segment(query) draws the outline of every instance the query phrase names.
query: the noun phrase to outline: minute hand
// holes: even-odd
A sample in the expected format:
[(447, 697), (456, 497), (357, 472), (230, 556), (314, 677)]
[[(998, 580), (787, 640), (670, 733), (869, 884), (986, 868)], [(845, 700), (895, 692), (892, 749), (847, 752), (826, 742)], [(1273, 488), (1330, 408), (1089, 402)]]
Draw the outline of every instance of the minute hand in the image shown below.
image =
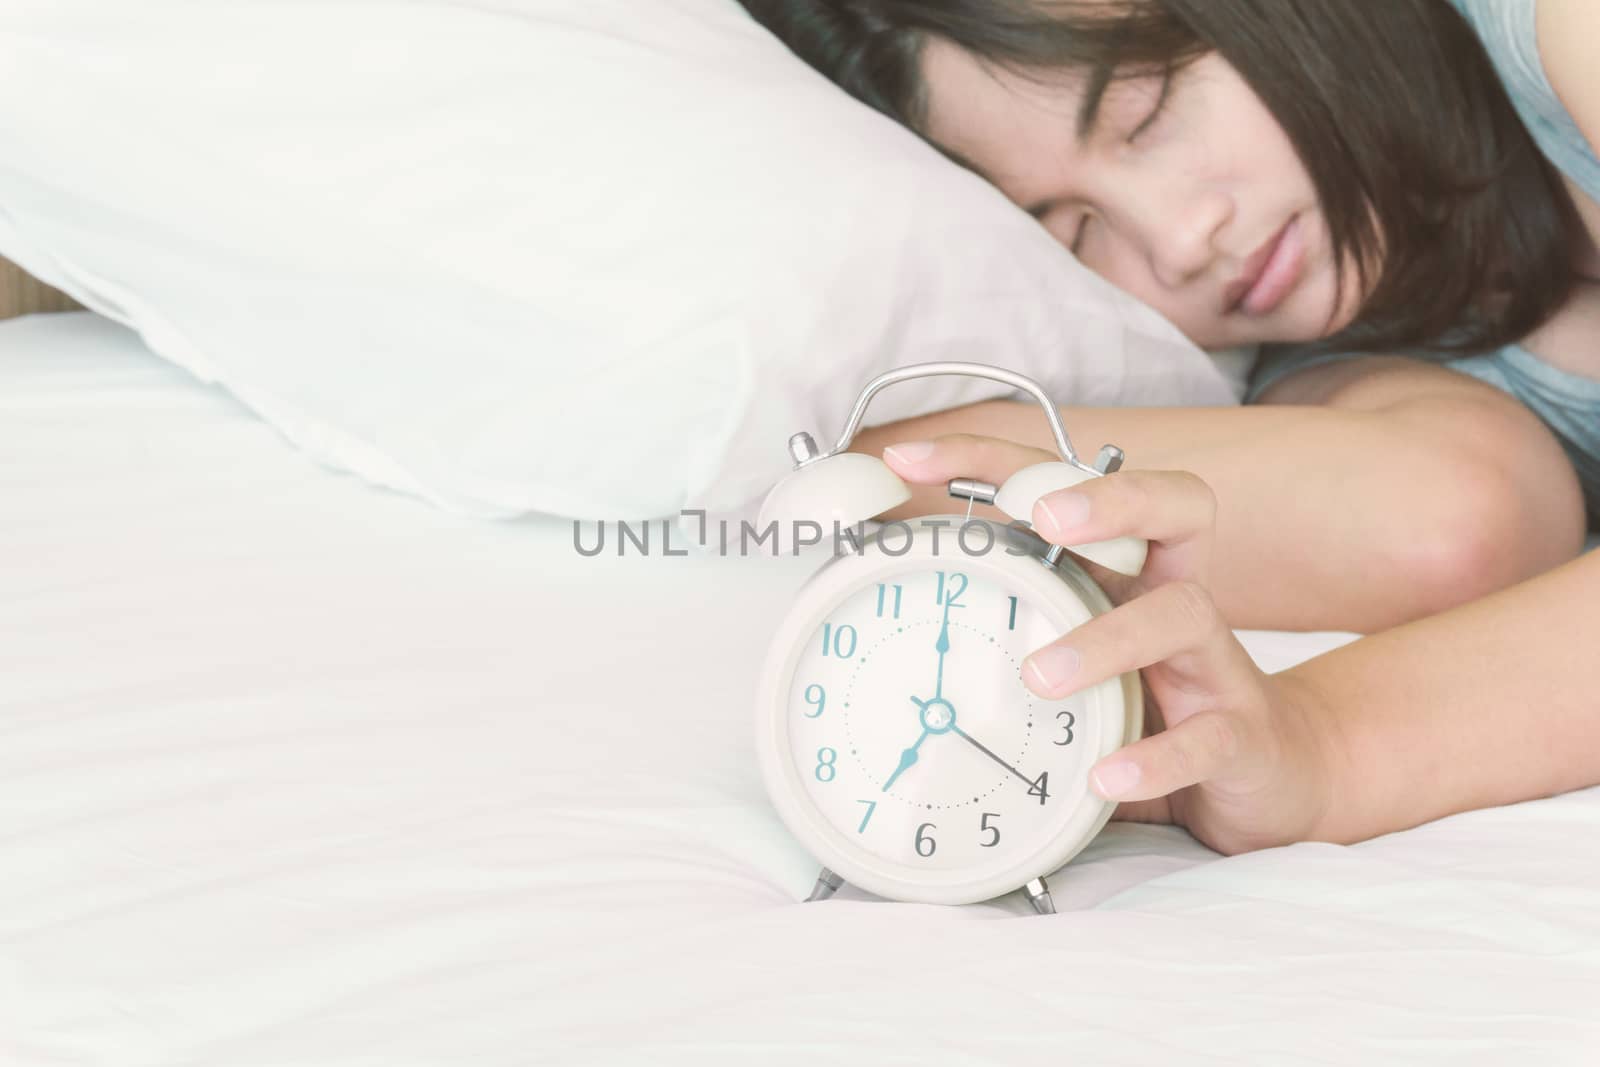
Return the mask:
[(937, 670), (935, 700), (942, 700), (942, 677), (945, 657), (949, 650), (948, 626), (950, 606), (949, 600), (947, 597), (944, 608), (941, 630), (935, 646), (938, 653), (938, 666)]

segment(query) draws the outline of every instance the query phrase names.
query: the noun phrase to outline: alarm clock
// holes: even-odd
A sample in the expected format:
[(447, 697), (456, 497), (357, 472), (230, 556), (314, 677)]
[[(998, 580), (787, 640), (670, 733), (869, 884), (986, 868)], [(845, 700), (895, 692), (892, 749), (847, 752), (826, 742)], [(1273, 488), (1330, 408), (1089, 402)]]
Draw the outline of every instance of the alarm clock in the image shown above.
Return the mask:
[[(810, 522), (836, 531), (856, 527), (907, 500), (911, 491), (879, 458), (847, 451), (874, 396), (888, 386), (926, 377), (956, 375), (994, 380), (1033, 396), (1045, 411), (1061, 460), (1024, 468), (999, 487), (964, 478), (948, 483), (951, 497), (966, 504), (966, 512), (887, 524), (834, 553), (806, 583), (779, 625), (762, 668), (756, 703), (756, 745), (765, 786), (781, 820), (822, 867), (808, 901), (826, 900), (845, 882), (892, 900), (953, 905), (980, 902), (1022, 889), (1038, 913), (1055, 911), (1046, 880), (1098, 835), (1116, 806), (1091, 792), (1088, 772), (1099, 759), (1140, 738), (1143, 721), (1142, 685), (1134, 671), (1056, 701), (1038, 697), (1021, 680), (1024, 657), (1113, 606), (1074, 555), (1131, 576), (1142, 570), (1148, 545), (1131, 537), (1066, 549), (1038, 538), (1028, 522), (1039, 497), (1119, 470), (1123, 453), (1107, 445), (1092, 466), (1079, 459), (1051, 401), (1036, 382), (1012, 371), (980, 364), (944, 362), (903, 367), (868, 382), (832, 452), (821, 454), (809, 433), (789, 439), (795, 469), (767, 495), (758, 521), (762, 530)], [(970, 514), (974, 503), (992, 504), (1013, 520), (1008, 525)]]

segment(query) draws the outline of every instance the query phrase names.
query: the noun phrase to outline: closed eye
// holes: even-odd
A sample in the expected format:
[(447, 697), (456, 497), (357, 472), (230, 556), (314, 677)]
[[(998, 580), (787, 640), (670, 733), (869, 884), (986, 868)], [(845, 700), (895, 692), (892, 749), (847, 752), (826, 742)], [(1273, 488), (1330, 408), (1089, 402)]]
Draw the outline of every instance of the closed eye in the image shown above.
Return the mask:
[(1092, 218), (1089, 214), (1085, 213), (1080, 220), (1069, 248), (1075, 256), (1081, 255), (1081, 250)]
[[(1071, 240), (1066, 242), (1069, 249), (1074, 255), (1079, 255), (1093, 217), (1089, 212), (1085, 212), (1079, 216), (1076, 227), (1072, 232)], [(1047, 224), (1047, 219), (1056, 206), (1048, 201), (1027, 208), (1027, 213), (1043, 224)]]

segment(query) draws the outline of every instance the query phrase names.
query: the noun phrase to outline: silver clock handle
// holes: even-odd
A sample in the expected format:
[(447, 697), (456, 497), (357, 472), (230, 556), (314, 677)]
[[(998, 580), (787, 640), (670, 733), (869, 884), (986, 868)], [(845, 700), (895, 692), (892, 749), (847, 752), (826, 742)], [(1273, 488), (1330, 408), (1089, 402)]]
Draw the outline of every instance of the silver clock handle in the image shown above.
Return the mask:
[(1062, 460), (1075, 467), (1091, 473), (1105, 473), (1084, 463), (1078, 456), (1070, 440), (1057, 410), (1041, 386), (1032, 379), (1015, 372), (982, 364), (962, 362), (932, 362), (913, 365), (884, 373), (867, 384), (858, 398), (848, 421), (831, 454), (838, 454), (847, 450), (858, 432), (870, 402), (880, 390), (903, 382), (927, 377), (948, 376), (972, 377), (995, 381), (1031, 395), (1043, 409)]

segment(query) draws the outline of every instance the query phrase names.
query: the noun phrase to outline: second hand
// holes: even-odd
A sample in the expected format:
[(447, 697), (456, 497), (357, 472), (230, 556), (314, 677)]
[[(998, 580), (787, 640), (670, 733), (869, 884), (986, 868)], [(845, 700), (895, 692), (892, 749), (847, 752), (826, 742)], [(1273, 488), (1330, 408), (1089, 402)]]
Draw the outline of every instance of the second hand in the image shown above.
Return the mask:
[(1027, 777), (980, 742), (958, 726), (952, 726), (952, 730), (987, 756), (1031, 787), (1037, 786), (1035, 781)]

